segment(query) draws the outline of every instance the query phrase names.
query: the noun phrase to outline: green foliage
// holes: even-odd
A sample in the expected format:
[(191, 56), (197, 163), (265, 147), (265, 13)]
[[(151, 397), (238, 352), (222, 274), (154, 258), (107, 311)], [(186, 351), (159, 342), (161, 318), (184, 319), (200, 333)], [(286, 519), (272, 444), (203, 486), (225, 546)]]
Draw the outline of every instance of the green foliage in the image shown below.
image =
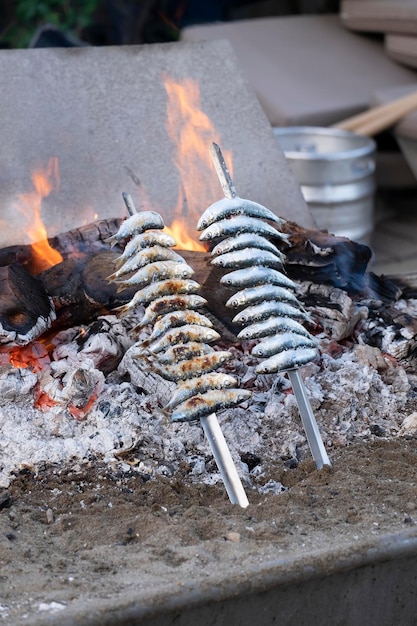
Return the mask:
[(94, 14), (100, 4), (100, 0), (43, 0), (39, 1), (33, 0), (15, 0), (8, 22), (2, 33), (1, 42), (11, 48), (23, 48), (28, 46), (38, 27), (44, 24), (52, 24), (65, 31), (69, 31), (76, 35), (80, 34), (82, 30), (92, 22)]

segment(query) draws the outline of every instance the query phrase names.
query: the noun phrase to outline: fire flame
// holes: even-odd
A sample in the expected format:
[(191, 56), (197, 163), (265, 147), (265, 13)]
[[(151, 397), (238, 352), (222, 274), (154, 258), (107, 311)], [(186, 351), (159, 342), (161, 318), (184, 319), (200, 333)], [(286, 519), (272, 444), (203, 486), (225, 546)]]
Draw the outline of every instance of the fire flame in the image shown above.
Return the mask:
[[(179, 191), (177, 205), (174, 212), (174, 218), (171, 228), (166, 229), (177, 241), (177, 247), (184, 249), (205, 251), (206, 247), (196, 240), (196, 224), (202, 212), (214, 201), (220, 198), (221, 189), (217, 180), (209, 153), (209, 147), (213, 141), (221, 145), (221, 139), (209, 118), (201, 109), (200, 93), (198, 82), (187, 78), (177, 84), (170, 76), (164, 75), (163, 80), (168, 97), (166, 126), (168, 134), (176, 149), (175, 161), (182, 182)], [(230, 151), (224, 151), (225, 158), (232, 173), (232, 156)]]
[(35, 273), (40, 272), (62, 261), (62, 257), (59, 252), (52, 248), (48, 242), (46, 229), (41, 217), (42, 199), (48, 196), (52, 190), (56, 190), (59, 186), (59, 178), (58, 159), (52, 156), (49, 160), (46, 168), (33, 171), (31, 178), (34, 188), (34, 190), (18, 196), (17, 210), (28, 220), (25, 230), (31, 241), (34, 259)]

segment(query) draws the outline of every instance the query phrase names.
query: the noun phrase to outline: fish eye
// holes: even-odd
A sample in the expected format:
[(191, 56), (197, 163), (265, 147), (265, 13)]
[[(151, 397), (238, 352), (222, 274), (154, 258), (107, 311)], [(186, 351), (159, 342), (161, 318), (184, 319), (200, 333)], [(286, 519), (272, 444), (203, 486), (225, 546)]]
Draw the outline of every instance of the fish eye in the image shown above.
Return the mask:
[(207, 225), (207, 221), (208, 220), (204, 219), (201, 222), (201, 226), (202, 228), (206, 228), (208, 224)]

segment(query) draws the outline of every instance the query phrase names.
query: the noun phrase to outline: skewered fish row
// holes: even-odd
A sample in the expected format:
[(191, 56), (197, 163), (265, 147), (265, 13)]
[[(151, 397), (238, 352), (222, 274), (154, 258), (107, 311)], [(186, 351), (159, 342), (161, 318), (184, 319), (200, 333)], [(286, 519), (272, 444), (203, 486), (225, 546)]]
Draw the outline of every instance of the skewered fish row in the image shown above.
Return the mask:
[(316, 358), (318, 353), (315, 339), (301, 323), (310, 319), (295, 296), (296, 286), (283, 272), (283, 263), (285, 256), (267, 237), (271, 236), (288, 244), (286, 236), (264, 220), (273, 221), (277, 227), (284, 222), (265, 207), (237, 196), (212, 204), (202, 215), (196, 228), (203, 231), (199, 240), (206, 241), (220, 240), (212, 249), (212, 264), (232, 270), (221, 278), (221, 283), (237, 287), (238, 291), (226, 302), (226, 307), (241, 308), (232, 321), (245, 326), (238, 336), (245, 339), (262, 339), (252, 350), (252, 355), (265, 360), (255, 368), (258, 374), (271, 373), (295, 368)]
[[(282, 221), (264, 207), (238, 197), (220, 148), (216, 143), (211, 144), (210, 153), (220, 182), (226, 197), (221, 201), (209, 207), (199, 220), (198, 229), (203, 231), (201, 238), (205, 240), (222, 239), (212, 249), (212, 255), (227, 256), (220, 265), (234, 270), (221, 278), (221, 283), (240, 289), (226, 304), (230, 307), (244, 307), (233, 320), (246, 326), (238, 335), (243, 339), (262, 339), (253, 350), (253, 354), (259, 357), (268, 357), (258, 365), (256, 371), (260, 374), (285, 370), (292, 385), (309, 445), (318, 469), (331, 464), (326, 451), (297, 367), (314, 359), (318, 352), (314, 339), (302, 325), (308, 318), (298, 301), (288, 297), (288, 290), (295, 292), (296, 286), (283, 272), (278, 260), (283, 261), (285, 257), (267, 238), (270, 232), (262, 226), (262, 220), (272, 221), (279, 226)], [(274, 228), (274, 238), (287, 243), (287, 237)], [(240, 255), (236, 256), (236, 252), (246, 252), (247, 258)], [(257, 247), (264, 257), (256, 252)]]
[(214, 371), (232, 356), (230, 352), (214, 350), (209, 344), (220, 338), (209, 319), (197, 310), (207, 302), (197, 293), (201, 285), (191, 279), (194, 271), (177, 252), (170, 249), (175, 243), (172, 237), (159, 231), (164, 228), (162, 217), (154, 212), (143, 212), (133, 215), (125, 221), (110, 242), (124, 246), (123, 254), (115, 261), (117, 269), (108, 279), (119, 284), (119, 291), (134, 285), (139, 289), (128, 303), (118, 308), (121, 314), (127, 313), (140, 304), (146, 307), (137, 329), (152, 324), (151, 335), (139, 344), (137, 354), (164, 378), (177, 383), (177, 388), (167, 407), (171, 414), (171, 421), (192, 421), (212, 414), (217, 411), (234, 406), (249, 398), (252, 393), (237, 388), (237, 381), (232, 376)]

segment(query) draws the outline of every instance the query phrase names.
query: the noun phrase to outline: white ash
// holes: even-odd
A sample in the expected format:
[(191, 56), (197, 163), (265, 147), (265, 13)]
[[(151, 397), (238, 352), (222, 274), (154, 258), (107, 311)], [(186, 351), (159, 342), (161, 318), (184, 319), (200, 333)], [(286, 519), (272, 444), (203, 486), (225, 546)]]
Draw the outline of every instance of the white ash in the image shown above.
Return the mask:
[[(174, 386), (143, 367), (135, 356), (134, 338), (129, 337), (129, 330), (135, 323), (134, 317), (121, 321), (114, 316), (104, 316), (95, 337), (90, 328), (76, 328), (57, 334), (51, 367), (39, 373), (4, 365), (0, 371), (0, 486), (7, 487), (15, 472), (24, 467), (35, 468), (41, 463), (71, 464), (98, 457), (125, 470), (153, 477), (161, 474), (171, 476), (179, 471), (191, 481), (213, 483), (221, 480), (203, 431), (198, 423), (171, 424), (163, 408)], [(323, 352), (321, 362), (311, 364), (301, 369), (312, 407), (330, 457), (334, 447), (346, 445), (360, 438), (408, 436), (416, 431), (415, 402), (417, 391), (417, 377), (402, 365), (373, 346), (350, 339), (337, 343), (328, 328), (318, 336)], [(218, 417), (238, 470), (247, 487), (275, 493), (281, 489), (280, 483), (272, 483), (267, 469), (273, 463), (296, 463), (310, 455), (292, 389), (285, 375), (256, 376), (253, 371), (257, 361), (250, 355), (250, 344), (230, 348), (234, 357), (225, 370), (236, 375), (241, 386), (253, 390), (251, 402), (220, 413)], [(339, 295), (344, 303), (348, 325), (353, 315), (363, 318), (363, 307), (345, 301), (345, 294)], [(41, 391), (56, 403), (41, 410), (33, 406)], [(312, 306), (309, 310), (316, 318), (320, 328), (326, 327)], [(118, 361), (125, 354), (115, 371), (108, 371), (108, 363)], [(407, 301), (396, 305), (407, 311)], [(342, 332), (339, 323), (337, 337)]]

